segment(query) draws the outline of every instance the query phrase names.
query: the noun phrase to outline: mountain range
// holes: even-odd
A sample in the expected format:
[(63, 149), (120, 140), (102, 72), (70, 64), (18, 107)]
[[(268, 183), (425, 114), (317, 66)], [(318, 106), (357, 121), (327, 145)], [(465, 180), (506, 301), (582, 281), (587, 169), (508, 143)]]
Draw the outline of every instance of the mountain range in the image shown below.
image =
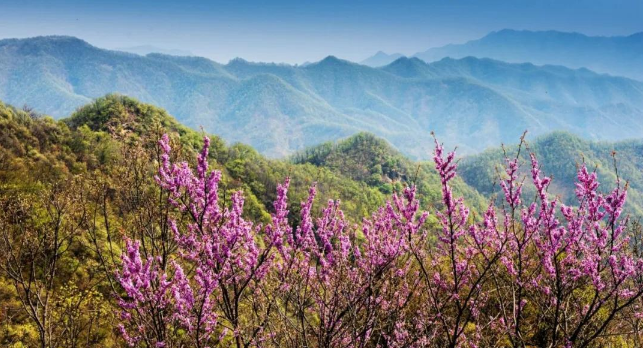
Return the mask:
[(413, 158), (429, 158), (432, 147), (431, 130), (449, 146), (459, 145), (461, 153), (475, 153), (503, 142), (515, 142), (526, 128), (535, 136), (557, 130), (567, 130), (589, 139), (614, 140), (637, 137), (643, 132), (643, 82), (596, 73), (586, 69), (571, 69), (559, 66), (537, 66), (529, 63), (513, 64), (494, 60), (469, 57), (461, 59), (446, 58), (430, 64), (416, 58), (401, 58), (382, 68), (368, 67), (329, 56), (321, 61), (304, 66), (257, 63), (236, 59), (224, 65), (199, 57), (181, 57), (159, 54), (138, 55), (101, 49), (75, 38), (59, 36), (0, 40), (0, 98), (14, 105), (27, 104), (55, 117), (62, 117), (95, 98), (110, 93), (125, 94), (165, 108), (181, 122), (193, 128), (203, 127), (208, 131), (222, 136), (226, 141), (248, 143), (270, 157), (284, 156), (309, 146), (367, 131), (384, 138), (403, 153)]
[[(481, 58), (490, 58), (512, 63), (530, 62), (537, 65), (560, 65), (572, 68), (586, 68), (597, 72), (643, 80), (643, 32), (637, 33), (627, 36), (604, 37), (588, 36), (578, 33), (573, 33), (554, 31), (521, 31), (507, 29), (493, 32), (479, 39), (460, 44), (454, 44), (433, 48), (412, 55), (430, 63), (447, 57), (454, 58), (464, 58), (470, 56)], [(379, 52), (373, 56), (360, 63), (376, 67), (388, 65), (403, 55), (396, 53), (391, 55)]]

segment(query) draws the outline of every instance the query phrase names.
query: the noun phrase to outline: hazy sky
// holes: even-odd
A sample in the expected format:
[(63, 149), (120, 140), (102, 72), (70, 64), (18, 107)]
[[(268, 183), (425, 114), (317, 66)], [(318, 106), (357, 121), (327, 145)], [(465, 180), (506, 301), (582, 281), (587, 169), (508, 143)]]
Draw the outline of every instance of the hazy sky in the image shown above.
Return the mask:
[(25, 37), (56, 34), (77, 36), (99, 47), (110, 48), (149, 45), (163, 48), (184, 50), (222, 62), (238, 56), (253, 61), (269, 61), (295, 63), (318, 60), (330, 54), (357, 62), (379, 50), (409, 54), (450, 43), (458, 43), (478, 38), (491, 31), (507, 28), (517, 29), (574, 31), (592, 35), (628, 35), (643, 30), (643, 0), (484, 0), (360, 1), (342, 0), (308, 1), (275, 0), (271, 1), (121, 0), (100, 1), (92, 0), (0, 0), (0, 38)]

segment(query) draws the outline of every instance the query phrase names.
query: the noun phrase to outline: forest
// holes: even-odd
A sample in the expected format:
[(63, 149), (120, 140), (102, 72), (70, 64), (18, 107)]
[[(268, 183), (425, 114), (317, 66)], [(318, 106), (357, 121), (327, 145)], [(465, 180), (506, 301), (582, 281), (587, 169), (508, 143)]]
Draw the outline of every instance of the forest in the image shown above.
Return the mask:
[[(226, 144), (219, 137), (182, 126), (162, 109), (119, 95), (107, 95), (79, 108), (67, 118), (55, 120), (28, 107), (0, 106), (0, 347), (149, 347), (639, 347), (643, 345), (643, 255), (638, 192), (640, 173), (633, 160), (620, 171), (619, 152), (609, 151), (607, 144), (588, 144), (562, 133), (530, 143), (525, 140), (461, 160), (437, 138), (430, 161), (413, 163), (381, 139), (366, 133), (299, 151), (286, 159), (268, 159), (246, 144)], [(626, 156), (636, 156), (639, 143), (618, 143)], [(588, 156), (564, 160), (555, 153), (574, 153), (580, 145)]]

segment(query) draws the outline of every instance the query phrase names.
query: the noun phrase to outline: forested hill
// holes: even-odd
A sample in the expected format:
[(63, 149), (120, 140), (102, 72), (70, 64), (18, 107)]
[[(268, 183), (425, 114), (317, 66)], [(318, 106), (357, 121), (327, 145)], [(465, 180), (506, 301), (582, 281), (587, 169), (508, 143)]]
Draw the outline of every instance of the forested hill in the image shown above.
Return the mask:
[[(617, 175), (621, 178), (621, 185), (628, 185), (627, 210), (636, 217), (643, 217), (643, 140), (635, 140), (612, 143), (587, 141), (566, 132), (555, 132), (526, 142), (521, 152), (521, 174), (524, 179), (526, 197), (532, 197), (535, 193), (531, 180), (529, 154), (534, 153), (542, 166), (543, 173), (554, 178), (550, 193), (561, 197), (564, 203), (575, 204), (574, 193), (578, 167), (583, 162), (592, 170), (596, 170), (603, 191), (608, 191), (615, 187)], [(292, 157), (293, 163), (309, 163), (338, 172), (348, 177), (378, 188), (383, 192), (388, 192), (392, 189), (399, 190), (403, 185), (416, 183), (423, 198), (427, 198), (427, 205), (436, 200), (438, 192), (434, 189), (440, 182), (433, 168), (433, 162), (413, 162), (393, 148), (385, 140), (366, 133), (362, 133), (334, 143), (325, 143), (298, 153)], [(504, 152), (499, 146), (477, 155), (461, 157), (458, 167), (458, 173), (462, 181), (456, 180), (454, 185), (469, 202), (478, 202), (479, 206), (485, 205), (485, 200), (480, 200), (480, 193), (485, 197), (503, 197), (499, 183), (499, 175), (505, 164), (505, 150), (509, 158), (515, 157), (518, 145), (507, 145)]]
[[(157, 141), (164, 132), (168, 132), (181, 147), (180, 158), (192, 158), (195, 152), (201, 148), (203, 134), (183, 126), (161, 109), (124, 96), (108, 95), (82, 107), (69, 117), (58, 121), (31, 110), (22, 110), (0, 103), (0, 180), (3, 192), (10, 190), (34, 189), (45, 183), (56, 182), (75, 175), (106, 183), (110, 190), (127, 195), (133, 184), (130, 175), (146, 173), (147, 179), (139, 185), (147, 189), (154, 186), (153, 177), (158, 159)], [(247, 212), (260, 220), (266, 220), (276, 194), (276, 185), (289, 176), (292, 181), (289, 193), (292, 213), (299, 212), (299, 203), (307, 197), (309, 186), (316, 182), (319, 193), (319, 203), (330, 199), (340, 199), (348, 217), (357, 222), (384, 202), (394, 190), (398, 190), (410, 181), (393, 176), (390, 171), (375, 171), (367, 177), (360, 175), (356, 166), (354, 173), (329, 163), (306, 163), (267, 159), (251, 147), (243, 144), (226, 145), (220, 138), (210, 135), (211, 141), (210, 157), (215, 167), (223, 172), (223, 185), (228, 193), (238, 190), (245, 191)], [(420, 197), (425, 208), (435, 206), (439, 200), (439, 184), (432, 169), (425, 165), (422, 174), (415, 180), (423, 189)], [(377, 148), (388, 153), (377, 161), (397, 161), (404, 164), (394, 169), (403, 172), (412, 170), (413, 164), (386, 145)], [(474, 207), (480, 207), (484, 201), (480, 195), (460, 181), (456, 189), (457, 194), (465, 194)], [(348, 141), (355, 143), (364, 138), (382, 146), (385, 141), (366, 135), (360, 135)], [(352, 155), (371, 156), (370, 151), (376, 147), (362, 147), (354, 150)]]
[(585, 69), (575, 70), (562, 67), (511, 64), (488, 59), (445, 59), (428, 65), (418, 59), (401, 58), (383, 68), (374, 68), (331, 57), (303, 66), (256, 63), (235, 59), (224, 65), (200, 57), (179, 57), (157, 54), (144, 56), (100, 49), (74, 37), (39, 37), (37, 38), (0, 40), (0, 99), (17, 106), (26, 104), (55, 117), (66, 117), (78, 107), (108, 93), (120, 93), (165, 108), (183, 124), (197, 130), (200, 126), (228, 141), (247, 143), (268, 157), (282, 157), (310, 146), (347, 137), (361, 131), (367, 131), (385, 139), (407, 156), (416, 159), (428, 159), (433, 146), (430, 134), (432, 130), (451, 147), (458, 145), (461, 153), (475, 153), (498, 144), (515, 142), (526, 128), (535, 136), (556, 130), (567, 130), (588, 139), (613, 141), (636, 137), (643, 133), (643, 82), (600, 74)]
[[(304, 150), (292, 156), (292, 162), (297, 163), (310, 163), (322, 168), (326, 168), (350, 178), (377, 188), (382, 192), (389, 193), (395, 191), (399, 193), (404, 186), (416, 185), (421, 203), (425, 206), (429, 206), (438, 201), (441, 193), (434, 188), (440, 186), (440, 179), (435, 170), (433, 162), (415, 162), (410, 160), (394, 148), (385, 140), (368, 133), (360, 133), (351, 137), (335, 142), (329, 142)], [(487, 202), (477, 191), (456, 178), (452, 184), (458, 195), (464, 196), (466, 201), (477, 207), (484, 207)]]
[[(535, 153), (541, 164), (544, 174), (554, 177), (551, 193), (559, 195), (565, 203), (573, 202), (576, 176), (578, 165), (584, 162), (591, 169), (596, 170), (601, 185), (600, 190), (606, 192), (615, 187), (617, 175), (621, 178), (621, 185), (629, 184), (627, 206), (628, 211), (639, 217), (643, 216), (643, 140), (635, 140), (612, 143), (587, 141), (568, 133), (562, 132), (558, 132), (543, 136), (527, 142), (528, 148), (521, 151), (522, 174), (527, 177), (526, 193), (534, 193), (533, 186), (529, 184), (530, 172), (529, 153)], [(459, 167), (459, 173), (465, 182), (487, 196), (495, 194), (501, 195), (501, 189), (496, 183), (498, 178), (497, 169), (504, 164), (504, 156), (502, 148), (495, 148), (474, 156), (464, 158)], [(506, 146), (507, 156), (514, 159), (517, 149), (517, 145)]]

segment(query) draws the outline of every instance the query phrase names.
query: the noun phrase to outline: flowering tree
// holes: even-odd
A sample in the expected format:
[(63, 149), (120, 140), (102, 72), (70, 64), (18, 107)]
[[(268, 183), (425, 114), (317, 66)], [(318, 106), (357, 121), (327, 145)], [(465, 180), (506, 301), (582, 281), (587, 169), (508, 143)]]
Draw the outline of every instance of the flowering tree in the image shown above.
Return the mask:
[(178, 247), (178, 254), (170, 263), (171, 274), (159, 267), (160, 259), (141, 260), (137, 242), (128, 241), (119, 280), (127, 295), (120, 300), (123, 317), (131, 327), (121, 326), (121, 332), (132, 347), (142, 340), (148, 346), (167, 346), (187, 343), (196, 347), (205, 347), (231, 336), (237, 347), (256, 345), (261, 338), (272, 305), (260, 301), (260, 287), (274, 259), (273, 250), (281, 244), (282, 235), (287, 225), (282, 224), (284, 203), (288, 183), (280, 187), (274, 223), (263, 230), (263, 244), (256, 238), (261, 228), (243, 219), (243, 196), (235, 192), (228, 208), (219, 201), (218, 186), (221, 176), (219, 171), (208, 171), (208, 156), (209, 140), (205, 137), (203, 149), (198, 157), (196, 173), (191, 170), (186, 162), (175, 164), (170, 163), (169, 139), (166, 134), (160, 141), (163, 152), (157, 183), (170, 194), (170, 202), (186, 219), (170, 219), (168, 223)]
[[(632, 258), (628, 245), (628, 237), (622, 235), (628, 219), (620, 219), (626, 196), (626, 188), (618, 181), (615, 189), (606, 195), (599, 193), (596, 173), (589, 173), (585, 165), (580, 166), (576, 188), (578, 208), (561, 205), (557, 200), (548, 200), (545, 190), (550, 181), (547, 177), (541, 178), (538, 162), (532, 154), (532, 178), (537, 189), (540, 209), (535, 208), (536, 202), (523, 214), (525, 229), (531, 229), (535, 235), (534, 241), (542, 267), (538, 277), (537, 290), (533, 300), (541, 309), (540, 314), (545, 324), (543, 341), (552, 346), (563, 344), (570, 346), (585, 347), (601, 336), (617, 315), (643, 294), (640, 275), (643, 270), (643, 260)], [(559, 205), (565, 223), (560, 223), (553, 210)]]
[(369, 219), (365, 219), (360, 230), (347, 224), (338, 201), (329, 201), (321, 216), (314, 222), (311, 213), (316, 189), (311, 187), (308, 201), (302, 203), (300, 224), (281, 250), (281, 261), (277, 270), (280, 278), (284, 280), (279, 302), (283, 303), (282, 322), (286, 323), (283, 337), (275, 342), (277, 346), (358, 347), (381, 345), (390, 340), (389, 331), (395, 328), (396, 317), (389, 314), (404, 307), (408, 290), (399, 286), (404, 283), (408, 270), (408, 257), (407, 222), (402, 215), (412, 216), (418, 208), (418, 203), (411, 194), (407, 205), (397, 199), (395, 207), (390, 204), (380, 209)]
[(563, 346), (586, 347), (600, 340), (624, 309), (632, 306), (643, 294), (641, 274), (643, 261), (632, 254), (628, 244), (629, 238), (623, 234), (629, 218), (621, 219), (627, 188), (617, 179), (616, 187), (607, 195), (598, 192), (599, 185), (596, 173), (591, 173), (584, 164), (579, 167), (576, 187), (577, 207), (564, 206), (556, 199), (550, 199), (547, 191), (552, 179), (542, 175), (536, 156), (531, 154), (531, 178), (536, 191), (535, 201), (527, 206), (521, 206), (522, 183), (518, 183), (518, 158), (507, 160), (506, 179), (501, 183), (505, 197), (504, 213), (506, 222), (504, 232), (508, 239), (508, 252), (502, 259), (505, 269), (496, 279), (503, 330), (512, 346), (519, 347), (534, 345), (549, 347)]
[[(489, 294), (487, 285), (500, 258), (504, 251), (504, 239), (497, 227), (494, 207), (490, 205), (481, 223), (474, 222), (462, 198), (455, 198), (449, 182), (456, 176), (455, 152), (451, 152), (445, 156), (442, 145), (436, 141), (434, 161), (441, 180), (442, 202), (444, 209), (436, 211), (438, 224), (437, 233), (420, 223), (409, 230), (410, 251), (415, 261), (420, 282), (412, 294), (415, 305), (405, 321), (398, 323), (397, 337), (402, 340), (398, 345), (423, 347), (428, 346), (457, 347), (466, 345), (475, 347), (488, 333), (488, 329), (495, 318), (495, 314), (489, 314), (488, 302)], [(407, 189), (407, 195), (413, 195), (413, 189)], [(415, 218), (410, 214), (405, 219), (411, 221)], [(427, 215), (425, 212), (419, 220), (424, 221)]]
[(455, 198), (450, 184), (456, 175), (455, 153), (446, 153), (436, 140), (434, 163), (441, 181), (442, 203), (431, 222), (428, 212), (421, 212), (414, 187), (409, 187), (358, 225), (347, 222), (337, 201), (329, 201), (318, 216), (313, 210), (316, 187), (311, 187), (297, 226), (290, 225), (287, 198), (289, 179), (279, 186), (270, 223), (262, 227), (243, 218), (243, 195), (238, 191), (227, 201), (219, 199), (220, 171), (209, 171), (207, 137), (194, 172), (187, 163), (171, 164), (169, 139), (165, 135), (159, 143), (163, 151), (157, 182), (168, 195), (175, 212), (167, 223), (177, 252), (142, 257), (140, 241), (127, 240), (117, 278), (124, 291), (119, 299), (123, 322), (120, 331), (129, 345), (152, 347), (210, 347), (214, 345), (300, 347), (484, 347), (502, 346), (587, 347), (602, 341), (606, 335), (617, 331), (624, 315), (640, 317), (638, 306), (643, 295), (643, 261), (633, 254), (625, 230), (629, 219), (621, 217), (627, 188), (618, 181), (615, 189), (605, 195), (598, 191), (597, 175), (580, 166), (576, 188), (577, 206), (566, 206), (546, 193), (552, 179), (543, 176), (535, 156), (531, 154), (531, 178), (537, 194), (531, 203), (525, 206), (519, 158), (507, 159), (501, 186), (505, 198), (500, 208), (491, 203), (480, 217), (473, 216), (461, 197)]

